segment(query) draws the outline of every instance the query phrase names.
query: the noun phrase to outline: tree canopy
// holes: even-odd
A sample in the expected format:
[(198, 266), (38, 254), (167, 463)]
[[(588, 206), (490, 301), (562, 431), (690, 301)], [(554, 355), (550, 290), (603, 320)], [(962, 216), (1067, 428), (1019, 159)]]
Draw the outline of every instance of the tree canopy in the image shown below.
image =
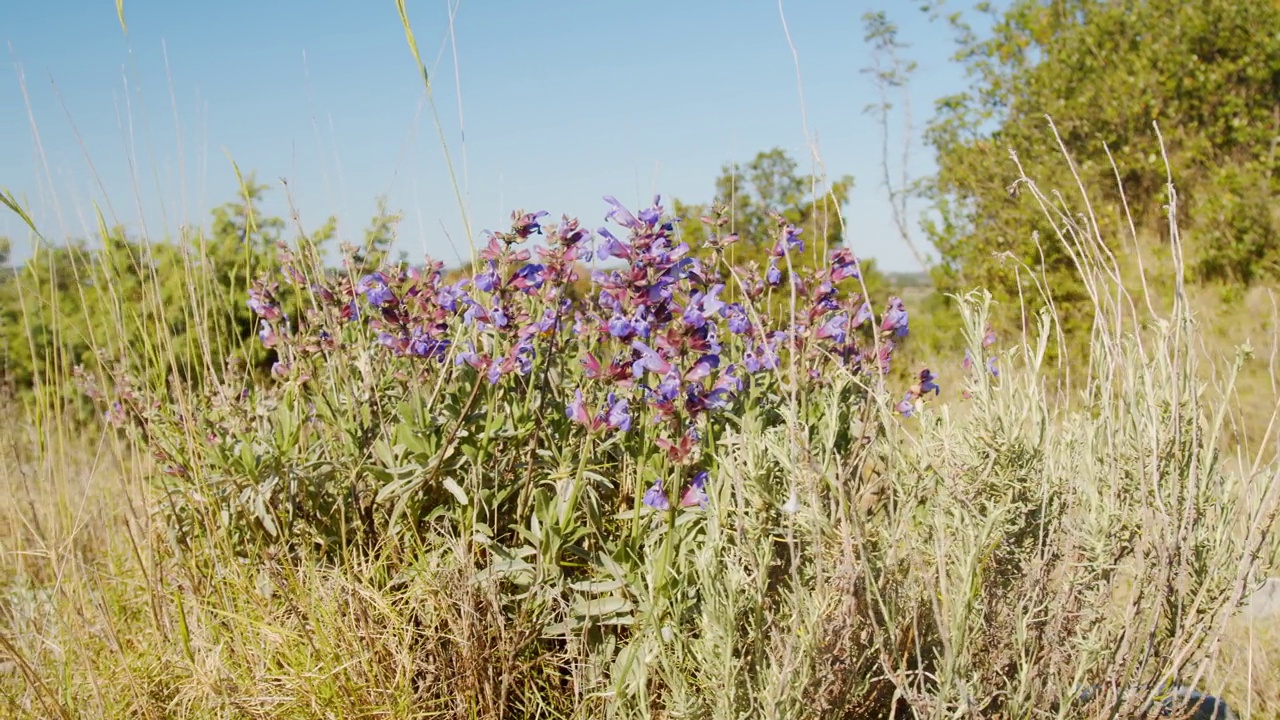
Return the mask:
[(1153, 123), (1158, 123), (1178, 192), (1178, 202), (1194, 276), (1204, 281), (1246, 284), (1280, 277), (1280, 230), (1275, 213), (1277, 142), (1280, 137), (1280, 3), (1218, 0), (1014, 0), (1002, 11), (984, 2), (977, 7), (991, 19), (991, 32), (977, 34), (962, 13), (949, 18), (959, 33), (958, 61), (968, 74), (969, 88), (941, 100), (925, 137), (936, 153), (937, 169), (928, 191), (935, 211), (928, 233), (942, 260), (937, 276), (944, 290), (984, 286), (1007, 298), (1015, 295), (1018, 260), (1046, 273), (1062, 299), (1080, 298), (1073, 262), (1034, 200), (1011, 184), (1019, 177), (1010, 150), (1042, 191), (1060, 191), (1072, 213), (1084, 210), (1064, 147), (1088, 192), (1102, 233), (1120, 252), (1129, 227), (1119, 191), (1121, 186), (1143, 243), (1158, 239), (1167, 201), (1165, 163)]
[(725, 164), (715, 182), (713, 199), (708, 203), (688, 203), (677, 199), (673, 205), (674, 213), (685, 220), (682, 230), (697, 245), (708, 231), (700, 219), (721, 212), (727, 221), (727, 231), (740, 237), (739, 245), (731, 249), (730, 259), (737, 263), (763, 260), (777, 239), (778, 232), (774, 212), (803, 231), (806, 242), (806, 256), (792, 261), (821, 262), (823, 249), (833, 249), (843, 243), (837, 209), (846, 203), (853, 186), (853, 177), (845, 176), (827, 184), (818, 177), (801, 173), (797, 162), (779, 147), (758, 153), (744, 165), (736, 162)]

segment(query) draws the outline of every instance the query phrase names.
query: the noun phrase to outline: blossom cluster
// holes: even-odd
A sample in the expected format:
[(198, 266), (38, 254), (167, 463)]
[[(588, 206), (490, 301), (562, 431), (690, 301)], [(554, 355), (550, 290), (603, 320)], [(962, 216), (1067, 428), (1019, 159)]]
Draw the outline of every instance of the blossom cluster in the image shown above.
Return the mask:
[[(417, 372), (449, 367), (495, 385), (507, 381), (533, 383), (554, 365), (567, 421), (589, 435), (625, 434), (644, 429), (686, 480), (668, 496), (661, 478), (644, 493), (643, 502), (656, 510), (705, 504), (708, 473), (701, 447), (753, 384), (781, 383), (786, 356), (814, 382), (821, 382), (833, 365), (854, 373), (888, 373), (896, 346), (909, 334), (909, 314), (901, 298), (892, 297), (878, 318), (862, 291), (859, 259), (846, 247), (835, 248), (824, 267), (809, 273), (790, 273), (789, 254), (804, 252), (803, 230), (778, 215), (764, 273), (753, 267), (730, 268), (721, 251), (739, 237), (714, 234), (723, 221), (703, 218), (713, 231), (706, 245), (693, 249), (677, 232), (680, 221), (667, 215), (658, 196), (651, 205), (634, 213), (613, 197), (606, 196), (608, 226), (591, 232), (567, 216), (555, 225), (544, 225), (545, 212), (514, 212), (510, 231), (489, 233), (471, 272), (448, 280), (442, 263), (431, 261), (420, 267), (388, 266), (309, 285), (284, 257), (284, 281), (307, 291), (314, 300), (296, 329), (280, 306), (278, 284), (264, 280), (254, 286), (246, 305), (258, 318), (262, 343), (280, 356), (273, 373), (299, 380), (295, 361), (333, 348), (343, 327), (366, 326), (384, 351), (422, 364)], [(908, 416), (912, 402), (940, 389), (927, 369), (899, 408)], [(798, 302), (785, 317), (770, 317), (770, 307), (784, 281)], [(532, 249), (525, 245), (536, 235), (545, 241)]]

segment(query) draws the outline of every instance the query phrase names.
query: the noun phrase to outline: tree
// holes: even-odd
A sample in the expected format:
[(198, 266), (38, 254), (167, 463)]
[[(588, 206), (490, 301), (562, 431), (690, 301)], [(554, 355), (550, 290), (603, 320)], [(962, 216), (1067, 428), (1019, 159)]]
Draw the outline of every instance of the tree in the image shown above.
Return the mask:
[(708, 230), (699, 218), (713, 215), (718, 207), (724, 211), (728, 220), (727, 232), (738, 234), (740, 242), (730, 247), (729, 260), (735, 264), (765, 263), (769, 251), (778, 240), (777, 223), (771, 213), (776, 213), (803, 230), (806, 247), (805, 257), (792, 258), (792, 262), (806, 267), (826, 262), (822, 252), (838, 247), (842, 242), (838, 209), (846, 203), (853, 184), (852, 176), (844, 176), (826, 186), (817, 176), (799, 174), (797, 163), (781, 148), (760, 152), (745, 165), (734, 163), (724, 165), (716, 181), (714, 198), (710, 204), (689, 204), (676, 199), (673, 204), (673, 214), (684, 219), (681, 230), (692, 246), (699, 246), (707, 238)]
[[(1152, 122), (1159, 122), (1179, 191), (1179, 204), (1199, 279), (1243, 284), (1280, 276), (1280, 227), (1272, 210), (1277, 188), (1275, 148), (1280, 127), (1280, 5), (1273, 2), (1242, 3), (1231, 0), (1014, 0), (1003, 12), (981, 3), (993, 22), (990, 34), (979, 37), (959, 13), (950, 17), (961, 36), (956, 56), (972, 82), (964, 92), (942, 99), (925, 136), (937, 153), (937, 170), (929, 192), (937, 213), (927, 229), (942, 261), (937, 280), (946, 291), (988, 286), (998, 298), (1017, 301), (1019, 262), (1046, 272), (1060, 309), (1082, 308), (1084, 296), (1070, 252), (1056, 237), (1035, 200), (1011, 183), (1019, 177), (1009, 153), (1014, 151), (1026, 172), (1045, 192), (1061, 191), (1073, 214), (1083, 210), (1071, 170), (1045, 117), (1050, 115), (1089, 195), (1104, 238), (1127, 237), (1128, 227), (1108, 149), (1114, 158), (1142, 242), (1158, 238), (1164, 218), (1166, 171)], [(1125, 245), (1116, 241), (1110, 250), (1121, 254)]]

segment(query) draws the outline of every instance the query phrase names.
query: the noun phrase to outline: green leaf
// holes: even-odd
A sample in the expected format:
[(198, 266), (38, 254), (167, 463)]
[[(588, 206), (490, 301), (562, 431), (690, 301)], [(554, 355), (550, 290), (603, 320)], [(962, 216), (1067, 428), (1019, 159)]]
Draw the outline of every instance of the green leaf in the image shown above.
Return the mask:
[(453, 478), (445, 478), (442, 482), (443, 487), (453, 495), (460, 505), (468, 505), (468, 500), (467, 496), (463, 490)]
[(627, 598), (615, 596), (588, 599), (583, 598), (574, 604), (572, 612), (577, 615), (585, 617), (595, 617), (630, 612), (635, 608)]
[(43, 237), (26, 211), (21, 206), (9, 191), (6, 189), (0, 192), (0, 204), (4, 205), (15, 214), (30, 228), (37, 238), (43, 240)]
[(598, 593), (607, 593), (624, 588), (626, 584), (620, 580), (612, 580), (608, 581), (584, 581), (571, 584), (570, 588), (581, 592)]

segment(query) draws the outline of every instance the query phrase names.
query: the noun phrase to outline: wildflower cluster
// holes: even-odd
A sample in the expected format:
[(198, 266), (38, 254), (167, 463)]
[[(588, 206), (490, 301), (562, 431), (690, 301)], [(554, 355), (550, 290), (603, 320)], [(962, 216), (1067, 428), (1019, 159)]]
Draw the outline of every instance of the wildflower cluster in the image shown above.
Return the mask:
[[(458, 408), (457, 424), (520, 407), (534, 413), (532, 436), (516, 443), (514, 434), (478, 439), (491, 428), (434, 425), (403, 431), (436, 437), (432, 442), (492, 443), (488, 452), (531, 458), (539, 443), (572, 441), (614, 463), (630, 455), (645, 474), (641, 502), (656, 511), (705, 506), (715, 465), (714, 444), (740, 410), (765, 411), (792, 395), (790, 383), (828, 383), (837, 373), (888, 374), (896, 347), (909, 335), (909, 314), (902, 299), (893, 296), (879, 316), (862, 290), (860, 262), (849, 248), (837, 247), (818, 270), (797, 272), (787, 258), (806, 249), (802, 229), (778, 215), (765, 269), (730, 267), (723, 250), (741, 238), (720, 233), (725, 217), (702, 218), (712, 229), (705, 247), (693, 248), (678, 234), (679, 221), (666, 213), (660, 199), (634, 213), (613, 197), (605, 197), (609, 226), (590, 231), (569, 217), (547, 224), (545, 212), (514, 212), (509, 231), (488, 233), (470, 271), (450, 276), (439, 261), (369, 267), (349, 252), (343, 270), (302, 271), (304, 264), (289, 248), (279, 248), (279, 275), (258, 280), (244, 304), (256, 319), (261, 347), (273, 361), (270, 374), (301, 393), (310, 418), (363, 412), (361, 406), (427, 391)], [(308, 384), (327, 363), (326, 382), (332, 383), (338, 366), (375, 384), (322, 398)], [(926, 394), (940, 392), (934, 375), (926, 369), (898, 407), (906, 416)], [(450, 447), (434, 447), (423, 459), (455, 457)], [(113, 405), (107, 415), (118, 423), (122, 411)], [(209, 435), (223, 437), (232, 432), (219, 425)], [(771, 316), (785, 298), (788, 312)]]

